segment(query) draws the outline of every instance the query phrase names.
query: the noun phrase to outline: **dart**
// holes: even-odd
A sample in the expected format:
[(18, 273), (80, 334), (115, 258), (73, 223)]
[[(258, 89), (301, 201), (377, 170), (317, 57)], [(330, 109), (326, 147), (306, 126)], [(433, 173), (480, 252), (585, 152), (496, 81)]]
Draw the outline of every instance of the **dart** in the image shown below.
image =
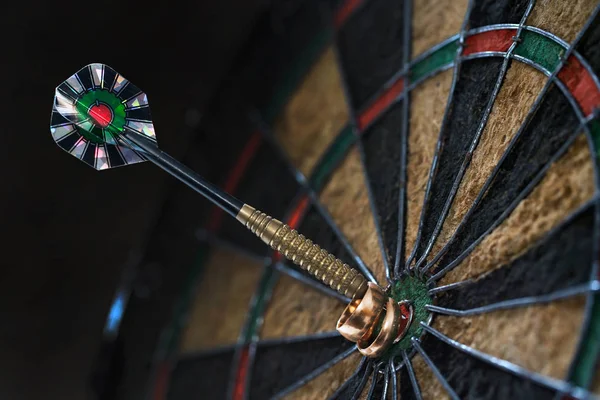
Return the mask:
[[(352, 299), (339, 321), (337, 328), (348, 339), (358, 343), (359, 349), (363, 354), (373, 357), (380, 355), (392, 342), (398, 341), (407, 330), (412, 317), (412, 307), (406, 303), (396, 303), (378, 286), (367, 281), (363, 275), (287, 225), (227, 193), (169, 155), (159, 148), (151, 115), (147, 95), (125, 78), (107, 65), (95, 63), (83, 68), (56, 87), (51, 120), (51, 133), (55, 141), (63, 150), (97, 170), (103, 170), (146, 161), (150, 161), (197, 192), (236, 219), (269, 246), (312, 275), (341, 294)], [(372, 329), (381, 324), (379, 332)]]

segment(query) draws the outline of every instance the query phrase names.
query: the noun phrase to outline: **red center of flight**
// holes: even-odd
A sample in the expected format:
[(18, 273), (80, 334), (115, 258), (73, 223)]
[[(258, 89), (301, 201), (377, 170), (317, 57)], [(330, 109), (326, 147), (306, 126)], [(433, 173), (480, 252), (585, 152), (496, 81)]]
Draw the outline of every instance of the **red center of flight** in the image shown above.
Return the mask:
[(112, 110), (107, 105), (103, 104), (96, 104), (89, 108), (89, 114), (96, 123), (98, 125), (103, 128), (105, 128), (111, 123), (113, 115)]

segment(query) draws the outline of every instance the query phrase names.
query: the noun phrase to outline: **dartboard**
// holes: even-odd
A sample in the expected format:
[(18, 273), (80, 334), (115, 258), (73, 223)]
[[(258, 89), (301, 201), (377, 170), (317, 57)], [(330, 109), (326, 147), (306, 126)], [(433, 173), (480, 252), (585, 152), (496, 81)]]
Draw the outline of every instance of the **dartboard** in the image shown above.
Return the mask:
[[(278, 1), (258, 20), (235, 64), (200, 122), (199, 132), (183, 161), (228, 192), (286, 222), (387, 290), (394, 299), (408, 301), (415, 310), (408, 334), (379, 357), (367, 358), (335, 330), (337, 321), (349, 300), (270, 250), (229, 216), (195, 196), (193, 206), (201, 223), (191, 232), (180, 232), (181, 242), (194, 247), (195, 258), (186, 261), (186, 283), (178, 289), (179, 300), (154, 354), (149, 392), (152, 399), (294, 399), (587, 398), (600, 391), (598, 368), (600, 320), (598, 163), (600, 127), (596, 118), (600, 99), (600, 18), (596, 1), (454, 0), (353, 0), (337, 1)], [(181, 211), (181, 219), (193, 217)]]

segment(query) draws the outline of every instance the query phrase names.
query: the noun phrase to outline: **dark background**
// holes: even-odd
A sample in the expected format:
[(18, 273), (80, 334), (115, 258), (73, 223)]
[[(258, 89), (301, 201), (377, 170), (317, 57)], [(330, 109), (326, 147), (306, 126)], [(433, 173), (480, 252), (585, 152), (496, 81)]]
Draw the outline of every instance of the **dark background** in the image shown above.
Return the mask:
[(227, 72), (258, 17), (267, 6), (268, 0), (221, 0), (213, 2), (198, 1), (14, 2), (2, 6), (0, 27), (1, 47), (0, 71), (3, 78), (1, 145), (0, 151), (1, 189), (0, 203), (1, 251), (0, 399), (73, 399), (94, 398), (88, 382), (102, 339), (102, 332), (109, 306), (125, 267), (138, 263), (161, 215), (164, 201), (176, 183), (163, 172), (148, 164), (97, 172), (63, 152), (52, 140), (49, 130), (49, 119), (55, 86), (83, 66), (92, 62), (107, 63), (148, 93), (160, 146), (175, 157), (183, 157), (211, 97)]

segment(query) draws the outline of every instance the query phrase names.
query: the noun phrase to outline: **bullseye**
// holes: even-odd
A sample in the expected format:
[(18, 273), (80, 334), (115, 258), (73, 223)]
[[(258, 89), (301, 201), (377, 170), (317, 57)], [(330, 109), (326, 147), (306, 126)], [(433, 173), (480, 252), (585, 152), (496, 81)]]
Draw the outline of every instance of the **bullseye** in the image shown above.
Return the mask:
[(96, 124), (103, 128), (109, 126), (112, 121), (113, 117), (113, 113), (110, 107), (104, 104), (95, 104), (91, 106), (88, 112)]

